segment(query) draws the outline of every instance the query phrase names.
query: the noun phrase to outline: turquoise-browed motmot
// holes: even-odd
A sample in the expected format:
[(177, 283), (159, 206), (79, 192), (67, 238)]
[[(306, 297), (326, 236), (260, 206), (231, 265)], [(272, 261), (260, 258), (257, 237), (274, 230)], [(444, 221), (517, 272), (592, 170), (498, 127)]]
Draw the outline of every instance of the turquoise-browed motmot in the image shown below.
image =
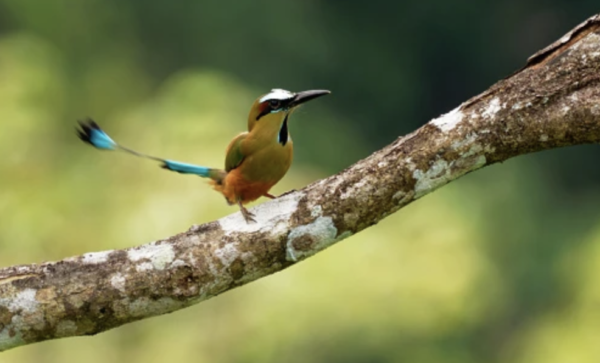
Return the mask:
[(255, 222), (253, 215), (243, 205), (261, 197), (276, 198), (268, 192), (287, 172), (292, 162), (293, 154), (293, 145), (288, 129), (289, 116), (296, 107), (308, 101), (330, 93), (326, 90), (312, 90), (295, 93), (281, 89), (273, 89), (271, 92), (258, 98), (252, 105), (248, 118), (248, 131), (240, 134), (232, 140), (226, 150), (225, 169), (217, 169), (169, 160), (144, 154), (120, 145), (105, 133), (93, 120), (79, 121), (78, 136), (84, 141), (99, 149), (108, 150), (120, 150), (141, 157), (159, 161), (162, 168), (184, 174), (192, 174), (208, 178), (214, 189), (222, 193), (230, 205), (237, 204), (247, 222)]

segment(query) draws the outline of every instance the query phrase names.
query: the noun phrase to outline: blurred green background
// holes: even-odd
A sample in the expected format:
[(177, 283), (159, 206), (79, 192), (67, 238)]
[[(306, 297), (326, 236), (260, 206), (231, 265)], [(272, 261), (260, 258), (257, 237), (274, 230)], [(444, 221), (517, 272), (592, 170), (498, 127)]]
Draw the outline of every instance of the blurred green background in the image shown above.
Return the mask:
[[(291, 120), (297, 155), (290, 174), (273, 190), (277, 194), (335, 173), (478, 93), (522, 66), (527, 58), (597, 11), (597, 1), (392, 1), (259, 0), (255, 1), (177, 0), (0, 0), (0, 266), (54, 260), (85, 252), (129, 247), (156, 240), (236, 211), (198, 178), (163, 172), (152, 163), (93, 150), (74, 137), (75, 119), (94, 116), (114, 138), (129, 146), (161, 156), (213, 166), (223, 165), (224, 149), (230, 139), (245, 128), (248, 109), (254, 98), (276, 86), (293, 90), (328, 88), (334, 94), (308, 105)], [(94, 337), (64, 339), (19, 348), (0, 355), (0, 362), (358, 362), (600, 362), (600, 283), (600, 170), (596, 145), (529, 155), (476, 172), (401, 210), (381, 223), (292, 268), (180, 312), (132, 324)]]

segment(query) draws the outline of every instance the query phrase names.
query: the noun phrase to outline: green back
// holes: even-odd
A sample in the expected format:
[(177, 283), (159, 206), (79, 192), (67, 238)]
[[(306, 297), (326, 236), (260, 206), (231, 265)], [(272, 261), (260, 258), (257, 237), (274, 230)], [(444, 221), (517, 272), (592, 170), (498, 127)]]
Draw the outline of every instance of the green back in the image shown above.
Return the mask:
[(245, 156), (242, 151), (241, 146), (242, 141), (243, 141), (249, 133), (242, 133), (232, 140), (228, 148), (226, 155), (225, 166), (225, 170), (228, 172), (234, 169), (240, 165), (243, 160)]

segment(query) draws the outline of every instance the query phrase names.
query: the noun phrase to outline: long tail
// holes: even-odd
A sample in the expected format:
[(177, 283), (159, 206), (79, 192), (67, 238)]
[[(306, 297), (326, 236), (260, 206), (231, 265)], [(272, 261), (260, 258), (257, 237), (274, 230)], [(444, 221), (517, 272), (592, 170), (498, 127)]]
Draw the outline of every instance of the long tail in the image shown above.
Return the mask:
[(184, 174), (191, 174), (212, 179), (220, 184), (225, 175), (224, 170), (210, 168), (202, 166), (165, 159), (145, 154), (136, 151), (125, 147), (117, 143), (105, 132), (104, 132), (94, 120), (88, 118), (84, 121), (78, 121), (80, 128), (76, 128), (77, 134), (80, 139), (98, 149), (104, 150), (121, 151), (140, 157), (160, 162), (162, 168), (172, 171)]

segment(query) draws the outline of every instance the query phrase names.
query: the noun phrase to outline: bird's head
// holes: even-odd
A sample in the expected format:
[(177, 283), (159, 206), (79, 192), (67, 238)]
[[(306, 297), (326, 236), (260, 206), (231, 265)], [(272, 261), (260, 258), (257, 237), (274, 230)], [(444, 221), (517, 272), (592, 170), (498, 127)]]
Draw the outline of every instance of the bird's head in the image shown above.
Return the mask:
[(330, 93), (328, 90), (311, 90), (294, 93), (283, 89), (274, 89), (267, 94), (263, 95), (256, 100), (251, 108), (248, 120), (248, 130), (251, 131), (256, 127), (264, 127), (278, 129), (282, 127), (288, 116), (295, 108), (308, 101)]

